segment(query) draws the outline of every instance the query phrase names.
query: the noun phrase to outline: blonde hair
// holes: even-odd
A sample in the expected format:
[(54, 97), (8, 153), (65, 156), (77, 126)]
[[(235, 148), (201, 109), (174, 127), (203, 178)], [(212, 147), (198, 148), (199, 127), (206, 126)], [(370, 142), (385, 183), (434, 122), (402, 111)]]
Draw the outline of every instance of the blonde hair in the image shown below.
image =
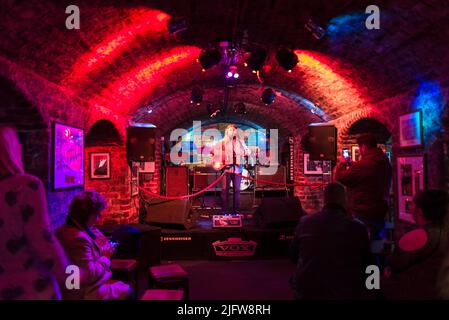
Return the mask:
[(24, 174), (24, 169), (22, 159), (22, 147), (20, 143), (15, 129), (12, 127), (4, 125), (0, 125), (0, 174), (5, 175)]

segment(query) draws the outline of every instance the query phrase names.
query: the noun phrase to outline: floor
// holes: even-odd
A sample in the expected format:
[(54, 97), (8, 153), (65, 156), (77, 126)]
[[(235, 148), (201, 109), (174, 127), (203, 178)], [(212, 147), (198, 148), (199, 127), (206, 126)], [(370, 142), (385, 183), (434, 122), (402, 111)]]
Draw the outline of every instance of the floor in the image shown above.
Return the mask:
[(172, 261), (179, 264), (189, 273), (190, 289), (190, 300), (289, 300), (293, 299), (293, 294), (288, 282), (290, 276), (294, 271), (295, 266), (288, 259), (276, 259), (272, 260), (240, 260), (218, 261)]

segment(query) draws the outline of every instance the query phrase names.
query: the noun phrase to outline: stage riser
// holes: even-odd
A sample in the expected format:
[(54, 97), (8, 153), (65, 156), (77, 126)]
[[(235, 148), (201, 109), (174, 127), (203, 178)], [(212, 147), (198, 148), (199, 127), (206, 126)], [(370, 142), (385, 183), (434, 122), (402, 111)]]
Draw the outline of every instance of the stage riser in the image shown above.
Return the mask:
[[(258, 230), (243, 230), (216, 230), (208, 232), (191, 232), (186, 231), (174, 232), (162, 232), (161, 237), (161, 260), (230, 260), (275, 258), (282, 257), (288, 257), (288, 251), (292, 237), (295, 229), (284, 231)], [(256, 249), (253, 256), (238, 257), (236, 256), (228, 257), (216, 256), (213, 245), (214, 241), (225, 241), (230, 238), (240, 238), (244, 241), (253, 241), (257, 243)], [(178, 238), (180, 240), (166, 240), (170, 238), (174, 239)]]

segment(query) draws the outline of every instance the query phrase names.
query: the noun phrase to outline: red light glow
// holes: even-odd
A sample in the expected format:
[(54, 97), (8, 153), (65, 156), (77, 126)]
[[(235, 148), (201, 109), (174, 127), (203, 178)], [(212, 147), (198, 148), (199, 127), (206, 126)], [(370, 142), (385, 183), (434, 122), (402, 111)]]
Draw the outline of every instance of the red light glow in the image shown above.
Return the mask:
[(164, 81), (164, 75), (177, 72), (176, 70), (184, 67), (189, 63), (193, 63), (197, 57), (200, 51), (198, 47), (185, 46), (181, 47), (176, 47), (144, 61), (135, 68), (122, 75), (119, 79), (112, 83), (97, 96), (92, 99), (91, 105), (99, 104), (112, 109), (120, 113), (125, 112), (139, 103), (141, 99), (149, 95), (154, 89)]
[(87, 53), (81, 56), (73, 66), (70, 75), (63, 81), (67, 84), (75, 82), (80, 83), (90, 73), (95, 71), (103, 67), (108, 63), (110, 63), (124, 52), (139, 36), (152, 37), (156, 37), (161, 35), (161, 33), (168, 33), (167, 26), (167, 22), (171, 17), (162, 11), (150, 9), (129, 9), (128, 24), (104, 39)]

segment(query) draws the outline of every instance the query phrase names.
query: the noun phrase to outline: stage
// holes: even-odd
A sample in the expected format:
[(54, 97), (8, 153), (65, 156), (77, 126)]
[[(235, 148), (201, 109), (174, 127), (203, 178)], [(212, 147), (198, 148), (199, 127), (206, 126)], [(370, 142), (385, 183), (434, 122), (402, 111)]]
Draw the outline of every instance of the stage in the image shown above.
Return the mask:
[(199, 217), (190, 229), (175, 229), (161, 228), (161, 260), (194, 260), (253, 259), (266, 259), (273, 258), (288, 257), (288, 249), (296, 227), (292, 225), (280, 228), (264, 228), (256, 226), (253, 219), (244, 218), (242, 228), (217, 229), (212, 227), (212, 218)]

